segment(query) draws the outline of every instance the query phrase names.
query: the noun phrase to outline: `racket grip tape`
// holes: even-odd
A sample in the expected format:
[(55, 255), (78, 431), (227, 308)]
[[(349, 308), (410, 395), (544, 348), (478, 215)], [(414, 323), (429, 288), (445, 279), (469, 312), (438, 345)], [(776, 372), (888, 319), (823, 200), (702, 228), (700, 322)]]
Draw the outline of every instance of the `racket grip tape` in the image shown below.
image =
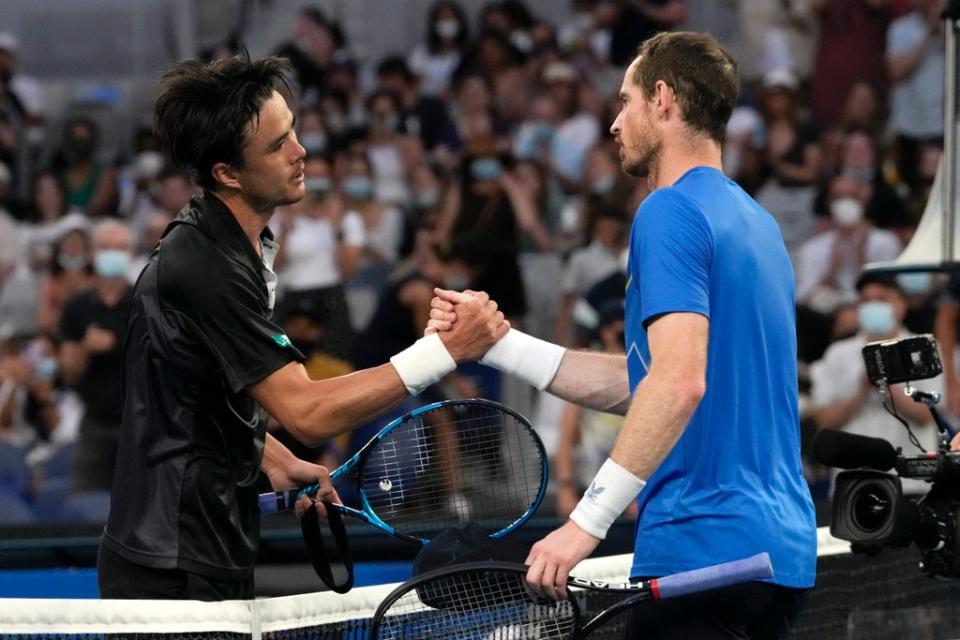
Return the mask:
[(260, 510), (262, 514), (271, 514), (294, 509), (294, 506), (302, 491), (298, 489), (283, 491), (271, 492), (260, 494), (259, 499)]
[(748, 558), (729, 562), (667, 576), (651, 581), (651, 589), (654, 599), (666, 599), (729, 586), (749, 581), (766, 579), (774, 576), (769, 554), (764, 552)]

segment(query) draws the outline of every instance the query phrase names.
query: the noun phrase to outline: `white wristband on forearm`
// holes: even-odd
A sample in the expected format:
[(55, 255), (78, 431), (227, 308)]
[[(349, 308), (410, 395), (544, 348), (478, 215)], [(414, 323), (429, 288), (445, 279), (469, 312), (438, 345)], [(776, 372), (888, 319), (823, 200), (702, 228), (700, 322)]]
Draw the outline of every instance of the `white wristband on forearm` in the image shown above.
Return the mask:
[(604, 539), (609, 528), (643, 489), (646, 482), (612, 460), (608, 458), (601, 467), (579, 503), (571, 514), (570, 519), (586, 532), (599, 539)]
[(506, 335), (490, 348), (480, 362), (516, 376), (540, 390), (546, 389), (552, 381), (556, 374), (565, 351), (563, 347), (531, 336), (515, 329), (510, 329)]
[(427, 387), (437, 382), (456, 369), (456, 363), (445, 347), (438, 333), (433, 333), (418, 340), (411, 346), (391, 357), (390, 361), (398, 373), (408, 392), (412, 395), (417, 395)]

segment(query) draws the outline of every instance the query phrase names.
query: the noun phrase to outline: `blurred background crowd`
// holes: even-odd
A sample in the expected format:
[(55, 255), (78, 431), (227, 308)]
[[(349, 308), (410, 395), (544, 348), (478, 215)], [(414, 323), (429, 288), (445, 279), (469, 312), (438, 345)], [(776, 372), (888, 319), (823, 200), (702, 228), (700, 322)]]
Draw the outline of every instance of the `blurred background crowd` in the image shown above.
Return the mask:
[[(858, 349), (869, 340), (936, 331), (946, 357), (955, 350), (960, 288), (942, 275), (860, 276), (863, 264), (894, 259), (911, 239), (930, 192), (942, 150), (943, 38), (936, 0), (561, 0), (551, 2), (442, 0), (381, 5), (402, 26), (414, 23), (404, 48), (386, 52), (345, 27), (341, 2), (285, 8), (281, 2), (220, 2), (248, 19), (234, 30), (231, 16), (219, 17), (225, 33), (190, 53), (207, 61), (235, 54), (252, 40), (250, 15), (285, 17), (284, 33), (250, 52), (288, 57), (298, 139), (307, 151), (304, 201), (276, 212), (270, 226), (280, 242), (277, 321), (304, 355), (311, 375), (319, 379), (382, 363), (421, 334), (434, 287), (486, 289), (517, 328), (571, 347), (622, 352), (625, 250), (634, 213), (648, 192), (644, 183), (623, 174), (609, 127), (618, 112), (622, 74), (642, 40), (663, 29), (711, 31), (738, 58), (743, 85), (739, 104), (728, 125), (723, 166), (779, 223), (795, 268), (804, 442), (820, 427), (882, 436), (909, 448), (905, 430), (883, 412), (878, 395), (866, 382)], [(169, 222), (196, 192), (191, 177), (166, 164), (151, 130), (149, 89), (134, 109), (121, 110), (109, 87), (68, 102), (32, 73), (23, 35), (0, 28), (0, 522), (102, 518), (106, 508), (120, 415), (122, 345), (131, 287)], [(554, 510), (567, 514), (617, 437), (619, 418), (574, 408), (478, 365), (462, 367), (429, 397), (496, 397), (533, 419), (553, 458)], [(922, 410), (896, 401), (926, 448), (936, 446), (936, 430)], [(953, 365), (931, 387), (945, 392), (949, 411), (960, 416), (960, 385)], [(366, 432), (318, 450), (297, 451), (334, 465)], [(805, 470), (818, 500), (828, 496), (830, 472), (810, 462)]]

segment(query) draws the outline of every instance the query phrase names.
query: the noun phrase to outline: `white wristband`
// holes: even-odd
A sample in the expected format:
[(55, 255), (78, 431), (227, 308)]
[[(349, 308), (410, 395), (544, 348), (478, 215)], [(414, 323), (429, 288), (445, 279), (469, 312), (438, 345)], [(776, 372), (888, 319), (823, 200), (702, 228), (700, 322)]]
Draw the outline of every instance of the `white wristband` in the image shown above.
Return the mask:
[(586, 532), (599, 539), (604, 539), (609, 528), (643, 489), (647, 483), (609, 458), (603, 464), (575, 509), (570, 515), (570, 519)]
[(437, 382), (456, 369), (456, 363), (447, 350), (438, 333), (433, 333), (418, 340), (408, 348), (392, 356), (390, 360), (404, 384), (408, 392), (412, 395), (417, 395), (427, 387)]
[(507, 334), (489, 349), (480, 362), (516, 376), (540, 390), (546, 389), (555, 376), (565, 351), (563, 347), (534, 337), (514, 329), (510, 329)]

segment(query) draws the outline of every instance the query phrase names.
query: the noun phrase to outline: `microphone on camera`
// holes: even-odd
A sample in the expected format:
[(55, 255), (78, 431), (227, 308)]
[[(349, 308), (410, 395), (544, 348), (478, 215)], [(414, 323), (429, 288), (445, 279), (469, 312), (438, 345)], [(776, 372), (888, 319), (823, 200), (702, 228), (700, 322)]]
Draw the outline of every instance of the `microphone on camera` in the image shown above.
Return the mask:
[(822, 464), (843, 469), (869, 468), (884, 471), (894, 468), (897, 461), (897, 451), (891, 443), (883, 439), (858, 435), (832, 429), (820, 429), (813, 439), (814, 458)]

